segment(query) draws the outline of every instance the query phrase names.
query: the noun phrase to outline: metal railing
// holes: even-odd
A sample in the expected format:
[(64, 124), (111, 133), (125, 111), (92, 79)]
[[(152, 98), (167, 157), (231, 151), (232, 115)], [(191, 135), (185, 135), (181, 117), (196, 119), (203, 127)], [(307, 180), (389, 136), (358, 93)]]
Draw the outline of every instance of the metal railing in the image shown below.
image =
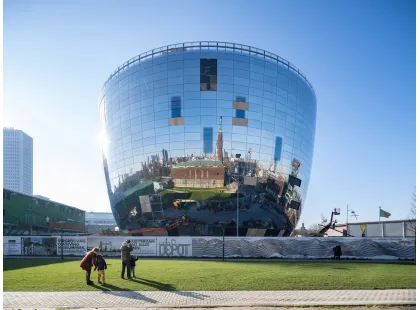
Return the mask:
[(281, 57), (261, 49), (241, 44), (224, 42), (206, 41), (201, 41), (197, 42), (189, 42), (164, 46), (143, 53), (132, 58), (120, 66), (112, 73), (104, 84), (103, 88), (105, 88), (109, 81), (116, 75), (145, 60), (173, 52), (206, 50), (210, 51), (214, 50), (218, 51), (219, 50), (224, 51), (229, 50), (240, 51), (244, 54), (248, 54), (250, 56), (258, 56), (266, 60), (271, 60), (286, 67), (289, 70), (294, 72), (304, 80), (309, 86), (313, 92), (314, 96), (316, 96), (314, 89), (309, 81), (303, 73), (298, 68), (288, 61)]

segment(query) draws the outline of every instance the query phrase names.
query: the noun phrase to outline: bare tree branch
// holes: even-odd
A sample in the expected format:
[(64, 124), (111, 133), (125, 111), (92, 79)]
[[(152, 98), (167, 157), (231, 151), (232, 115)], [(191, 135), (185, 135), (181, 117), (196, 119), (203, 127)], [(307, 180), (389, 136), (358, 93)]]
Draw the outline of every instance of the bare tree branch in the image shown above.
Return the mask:
[(320, 231), (322, 227), (321, 227), (317, 224), (313, 224), (307, 228), (306, 229), (309, 235), (310, 234), (316, 234), (320, 232), (318, 231)]
[(415, 187), (412, 197), (412, 199), (410, 211), (408, 217), (409, 220), (413, 220), (407, 223), (408, 229), (414, 233), (415, 236), (416, 230), (416, 221), (415, 223), (416, 217), (416, 189)]

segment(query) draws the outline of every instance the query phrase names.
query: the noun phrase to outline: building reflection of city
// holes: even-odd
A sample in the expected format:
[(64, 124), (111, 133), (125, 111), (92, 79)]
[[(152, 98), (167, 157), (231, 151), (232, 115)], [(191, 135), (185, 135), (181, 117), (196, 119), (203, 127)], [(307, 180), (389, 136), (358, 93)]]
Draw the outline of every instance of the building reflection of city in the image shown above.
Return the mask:
[[(226, 151), (222, 151), (223, 144), (222, 117), (221, 117), (214, 156), (187, 156), (172, 158), (168, 157), (168, 150), (163, 149), (161, 152), (149, 157), (141, 163), (141, 170), (119, 176), (118, 183), (111, 191), (110, 181), (106, 183), (115, 203), (114, 216), (121, 229), (128, 229), (132, 234), (148, 235), (165, 234), (174, 235), (219, 235), (218, 222), (225, 221), (231, 223), (227, 227), (227, 233), (231, 227), (231, 236), (236, 226), (236, 217), (237, 199), (239, 199), (240, 211), (239, 226), (241, 235), (248, 235), (251, 228), (257, 236), (260, 230), (267, 236), (288, 236), (296, 225), (299, 218), (301, 201), (299, 172), (300, 162), (295, 159), (291, 163), (292, 171), (287, 180), (275, 171), (275, 167), (258, 166), (258, 161), (252, 159), (251, 148), (243, 159), (239, 154), (228, 155)], [(107, 175), (107, 163), (104, 156), (105, 175)]]
[(222, 235), (221, 222), (227, 222), (226, 235), (236, 236), (238, 224), (240, 236), (288, 236), (297, 224), (308, 187), (313, 153), (316, 118), (316, 101), (315, 92), (305, 76), (290, 63), (273, 54), (247, 46), (221, 42), (191, 42), (157, 49), (140, 55), (116, 70), (104, 85), (100, 105), (100, 116), (103, 129), (109, 139), (109, 149), (104, 149), (103, 160), (105, 177), (112, 211), (119, 228), (136, 235)]

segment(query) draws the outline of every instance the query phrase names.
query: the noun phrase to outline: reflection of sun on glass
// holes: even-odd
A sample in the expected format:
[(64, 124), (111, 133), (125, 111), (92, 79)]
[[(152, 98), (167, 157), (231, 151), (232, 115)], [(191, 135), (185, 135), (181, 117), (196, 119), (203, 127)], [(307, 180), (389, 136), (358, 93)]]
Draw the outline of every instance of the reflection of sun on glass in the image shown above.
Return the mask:
[(99, 146), (105, 154), (108, 152), (109, 142), (108, 136), (104, 130), (102, 130), (98, 135), (98, 142)]

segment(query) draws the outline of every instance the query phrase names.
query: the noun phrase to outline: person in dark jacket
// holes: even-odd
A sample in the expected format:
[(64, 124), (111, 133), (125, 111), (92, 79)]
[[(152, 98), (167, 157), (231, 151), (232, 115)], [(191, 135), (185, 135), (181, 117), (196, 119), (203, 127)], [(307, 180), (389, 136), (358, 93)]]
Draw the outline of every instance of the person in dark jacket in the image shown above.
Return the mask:
[(97, 257), (94, 271), (98, 270), (98, 283), (101, 283), (101, 275), (102, 277), (102, 283), (105, 284), (105, 270), (107, 269), (107, 265), (105, 260), (101, 255), (97, 255)]
[(91, 250), (92, 251), (87, 252), (87, 253), (80, 263), (80, 267), (84, 270), (86, 271), (86, 281), (87, 285), (92, 285), (93, 283), (94, 282), (90, 280), (91, 269), (93, 265), (94, 266), (96, 262), (97, 253), (99, 252), (99, 248), (96, 247)]
[(336, 259), (340, 260), (342, 254), (341, 247), (342, 246), (338, 245), (334, 247), (333, 250), (334, 255), (334, 259)]
[(138, 257), (131, 255), (130, 258), (130, 266), (132, 273), (132, 277), (136, 277), (135, 274), (136, 261), (138, 260)]
[(127, 240), (123, 242), (121, 248), (120, 246), (121, 253), (122, 267), (121, 274), (121, 278), (125, 279), (124, 278), (125, 270), (127, 267), (127, 278), (130, 279), (131, 279), (131, 275), (130, 260), (131, 253), (133, 249), (131, 244), (130, 240)]

